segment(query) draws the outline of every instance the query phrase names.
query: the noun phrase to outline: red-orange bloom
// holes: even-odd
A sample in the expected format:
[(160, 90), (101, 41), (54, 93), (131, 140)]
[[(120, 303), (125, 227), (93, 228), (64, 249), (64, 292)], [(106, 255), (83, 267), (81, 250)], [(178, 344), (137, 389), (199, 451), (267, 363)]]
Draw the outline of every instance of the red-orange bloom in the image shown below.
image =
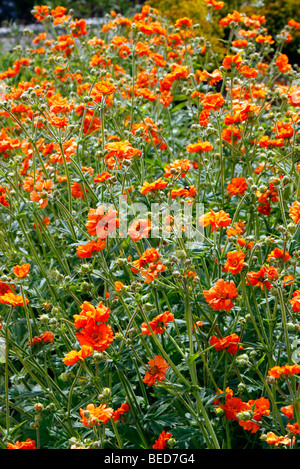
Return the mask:
[(148, 193), (149, 192), (156, 190), (163, 189), (167, 186), (168, 183), (161, 178), (163, 177), (160, 177), (160, 178), (153, 182), (154, 183), (148, 183), (146, 180), (140, 190), (140, 193), (144, 195)]
[(276, 366), (272, 368), (268, 371), (269, 376), (276, 378), (276, 379), (283, 375), (290, 377), (294, 375), (299, 375), (300, 373), (300, 365), (296, 364), (292, 365), (286, 365), (279, 367), (281, 366)]
[(101, 300), (96, 308), (89, 302), (85, 301), (80, 307), (81, 311), (79, 315), (77, 314), (73, 315), (74, 321), (74, 326), (78, 329), (88, 326), (94, 326), (98, 322), (105, 322), (109, 319), (110, 315), (110, 310), (104, 305)]
[(227, 191), (230, 197), (231, 197), (238, 194), (244, 195), (245, 192), (248, 186), (245, 178), (241, 177), (236, 177), (238, 178), (233, 178), (230, 183), (227, 183)]
[[(15, 293), (9, 292), (0, 297), (0, 303), (10, 305), (14, 307), (19, 306), (24, 306), (24, 304), (23, 299), (21, 295), (17, 295), (13, 294)], [(26, 305), (30, 302), (29, 301), (26, 297), (25, 299), (25, 303)]]
[(150, 370), (145, 372), (145, 376), (142, 381), (148, 385), (146, 386), (151, 386), (156, 384), (156, 380), (161, 381), (165, 379), (166, 377), (166, 372), (170, 367), (167, 363), (161, 356), (157, 355), (153, 358), (155, 359), (149, 359), (151, 360), (147, 363), (150, 365)]
[(84, 361), (85, 358), (91, 356), (93, 352), (93, 348), (89, 346), (83, 345), (81, 350), (79, 351), (73, 350), (67, 353), (62, 361), (68, 366), (73, 366), (76, 362), (80, 361)]
[(239, 343), (239, 336), (234, 333), (227, 336), (222, 339), (217, 338), (216, 336), (212, 336), (210, 340), (210, 345), (214, 347), (217, 351), (223, 350), (227, 351), (230, 354), (236, 354), (236, 353), (239, 349), (243, 349), (243, 348)]
[[(157, 316), (151, 321), (150, 320), (149, 324), (154, 334), (162, 334), (168, 325), (168, 322), (174, 320), (174, 315), (168, 311), (165, 311), (165, 312)], [(151, 335), (151, 333), (146, 322), (143, 322), (141, 326), (141, 333), (145, 335)]]
[(277, 59), (276, 62), (276, 64), (280, 72), (285, 73), (285, 72), (290, 70), (291, 68), (291, 64), (289, 64), (289, 60), (286, 54), (280, 54)]
[(218, 212), (214, 212), (213, 210), (209, 210), (211, 211), (201, 216), (198, 220), (199, 225), (205, 227), (209, 225), (211, 225), (211, 232), (220, 228), (221, 227), (225, 227), (229, 225), (231, 221), (231, 218), (230, 218), (228, 213), (225, 213), (222, 209)]
[(224, 266), (223, 271), (229, 272), (230, 273), (234, 275), (236, 275), (241, 271), (244, 266), (245, 262), (244, 264), (245, 254), (241, 251), (233, 251), (228, 253), (227, 254), (227, 260)]
[(124, 403), (118, 408), (118, 409), (114, 411), (113, 420), (115, 421), (119, 420), (121, 416), (125, 414), (125, 413), (129, 411), (129, 407), (128, 404)]
[(137, 241), (138, 241), (144, 238), (148, 238), (149, 237), (149, 233), (151, 230), (151, 220), (141, 219), (139, 220), (135, 220), (131, 225), (128, 230), (128, 234), (132, 240)]
[(225, 101), (221, 93), (217, 93), (215, 94), (209, 94), (205, 96), (202, 102), (203, 109), (211, 109), (216, 110), (223, 106), (225, 102)]
[(209, 290), (204, 290), (203, 294), (207, 302), (211, 308), (216, 310), (230, 311), (231, 308), (234, 307), (234, 302), (233, 304), (232, 299), (238, 296), (238, 293), (234, 282), (229, 282), (222, 280), (224, 279), (219, 279), (213, 287)]
[(17, 277), (22, 278), (23, 278), (27, 276), (30, 269), (30, 264), (23, 264), (21, 265), (17, 265), (13, 267), (13, 272)]
[(106, 239), (110, 232), (112, 232), (115, 228), (119, 227), (119, 221), (116, 217), (117, 213), (111, 206), (105, 214), (105, 206), (100, 206), (96, 209), (90, 209), (88, 216), (88, 221), (85, 225), (88, 231), (91, 236), (97, 236), (102, 240)]
[(106, 424), (112, 416), (113, 416), (114, 412), (113, 408), (107, 407), (106, 404), (102, 404), (97, 407), (94, 406), (94, 404), (88, 404), (85, 410), (81, 408), (80, 411), (81, 418), (81, 422), (84, 426), (91, 427), (96, 425), (100, 425), (102, 423)]
[[(54, 333), (51, 331), (47, 331), (38, 336), (33, 337), (32, 342), (33, 346), (34, 345), (37, 343), (44, 343), (42, 344), (50, 343), (54, 341)], [(30, 345), (30, 339), (28, 342), (28, 345)]]
[(290, 219), (291, 217), (294, 222), (294, 223), (298, 224), (300, 221), (300, 202), (296, 201), (295, 200), (289, 210), (289, 213)]
[[(276, 446), (283, 445), (290, 446), (291, 444), (291, 439), (288, 435), (282, 436), (278, 436), (276, 435), (272, 432), (268, 432), (266, 441), (267, 441), (268, 444)], [(293, 441), (294, 443), (294, 438)]]
[(35, 441), (29, 438), (25, 441), (17, 441), (13, 444), (11, 443), (7, 443), (8, 450), (9, 449), (37, 449), (35, 445)]
[(186, 148), (186, 150), (190, 153), (207, 151), (211, 151), (213, 149), (213, 145), (209, 142), (207, 141), (203, 142), (199, 140), (197, 143), (188, 145)]
[(110, 326), (106, 324), (100, 323), (102, 324), (89, 324), (89, 322), (85, 328), (81, 331), (76, 333), (77, 340), (81, 346), (86, 345), (91, 347), (97, 351), (105, 351), (114, 340), (113, 332)]
[(293, 298), (291, 299), (289, 299), (290, 305), (291, 303), (291, 308), (296, 312), (300, 312), (300, 290), (297, 290), (293, 292)]
[(288, 251), (287, 251), (283, 249), (276, 248), (268, 255), (267, 260), (267, 262), (269, 262), (271, 258), (284, 258), (284, 261), (286, 261), (290, 259), (291, 257)]
[(168, 441), (171, 438), (172, 434), (170, 433), (166, 433), (164, 429), (163, 431), (159, 436), (157, 440), (155, 440), (155, 444), (153, 444), (152, 448), (157, 449), (163, 449), (165, 448)]

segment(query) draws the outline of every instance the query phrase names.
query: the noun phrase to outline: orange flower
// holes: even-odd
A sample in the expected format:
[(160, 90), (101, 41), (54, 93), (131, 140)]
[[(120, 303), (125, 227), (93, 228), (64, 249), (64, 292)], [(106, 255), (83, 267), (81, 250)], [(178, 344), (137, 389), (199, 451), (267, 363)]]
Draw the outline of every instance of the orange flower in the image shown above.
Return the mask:
[(83, 345), (81, 350), (79, 352), (74, 350), (71, 351), (66, 354), (64, 359), (61, 360), (68, 366), (72, 366), (78, 361), (84, 361), (85, 358), (90, 356), (93, 352), (93, 348), (89, 346)]
[(259, 422), (264, 415), (266, 416), (270, 415), (270, 403), (268, 399), (262, 397), (256, 400), (249, 400), (246, 405), (249, 406), (248, 410), (252, 410), (253, 413), (252, 420), (239, 420), (239, 425), (243, 427), (245, 430), (249, 431), (253, 434), (257, 433), (260, 428), (260, 426), (253, 421)]
[(270, 259), (273, 257), (277, 259), (278, 258), (283, 258), (284, 256), (284, 261), (286, 261), (290, 259), (291, 257), (288, 251), (287, 251), (283, 249), (276, 248), (268, 255), (267, 260), (267, 262), (270, 262)]
[(296, 201), (295, 200), (289, 210), (289, 213), (290, 219), (291, 217), (294, 222), (294, 223), (298, 224), (300, 221), (300, 202)]
[(249, 406), (244, 402), (240, 398), (234, 397), (230, 394), (225, 395), (225, 403), (220, 406), (225, 412), (225, 417), (229, 420), (239, 420), (237, 416), (240, 413), (244, 411), (249, 410)]
[(90, 209), (88, 216), (88, 221), (85, 225), (87, 229), (90, 236), (97, 236), (103, 240), (109, 235), (109, 233), (119, 226), (119, 222), (116, 217), (117, 213), (111, 206), (105, 215), (105, 206), (100, 206), (96, 209)]
[(132, 223), (128, 230), (128, 234), (132, 240), (137, 241), (138, 241), (144, 238), (148, 238), (149, 237), (149, 233), (151, 230), (151, 224), (150, 220), (140, 219), (141, 220), (137, 220)]
[(194, 197), (196, 194), (196, 187), (194, 186), (185, 186), (184, 188), (178, 189), (173, 189), (171, 192), (171, 198), (173, 199), (177, 197)]
[(13, 267), (13, 272), (17, 277), (22, 278), (23, 278), (27, 276), (30, 269), (30, 264), (23, 264), (21, 265), (17, 265)]
[(289, 64), (289, 60), (286, 54), (281, 54), (277, 57), (276, 64), (280, 72), (285, 73), (285, 72), (290, 70), (291, 69), (291, 65)]
[(217, 93), (215, 94), (209, 94), (205, 96), (202, 102), (202, 105), (204, 109), (211, 109), (216, 110), (224, 105), (225, 101), (221, 93)]
[(25, 441), (17, 441), (13, 444), (11, 443), (7, 443), (8, 450), (9, 449), (37, 449), (35, 445), (35, 441), (29, 438)]
[(166, 433), (164, 429), (163, 431), (159, 436), (157, 440), (155, 440), (155, 444), (153, 444), (152, 448), (157, 449), (163, 449), (165, 448), (168, 441), (171, 438), (172, 434), (170, 433)]
[(81, 346), (86, 345), (92, 348), (97, 351), (105, 351), (114, 340), (113, 332), (110, 326), (105, 324), (94, 324), (88, 323), (82, 331), (76, 333), (77, 340)]
[(151, 283), (154, 279), (158, 277), (159, 272), (163, 272), (167, 269), (166, 268), (162, 263), (163, 262), (159, 261), (155, 263), (151, 263), (147, 268), (141, 267), (140, 272), (141, 276), (144, 277), (146, 283)]
[(149, 359), (151, 360), (147, 363), (150, 365), (150, 370), (145, 372), (145, 376), (142, 381), (148, 385), (146, 386), (151, 386), (156, 384), (156, 380), (161, 381), (165, 379), (166, 377), (166, 372), (170, 367), (167, 363), (161, 356), (157, 355), (155, 355), (154, 359)]
[[(24, 306), (24, 304), (23, 299), (21, 295), (17, 295), (13, 294), (15, 293), (9, 292), (0, 297), (0, 303), (10, 305), (14, 307), (19, 306)], [(29, 301), (26, 297), (25, 299), (25, 303), (26, 305), (30, 302)]]
[[(44, 344), (53, 342), (54, 340), (54, 333), (51, 331), (47, 331), (38, 336), (33, 337), (32, 342), (33, 346), (34, 345), (37, 343), (44, 343)], [(30, 345), (30, 339), (28, 342), (28, 345)]]
[(279, 367), (281, 366), (276, 366), (272, 368), (268, 371), (269, 376), (276, 378), (276, 379), (283, 375), (290, 377), (291, 377), (296, 374), (296, 375), (300, 375), (300, 365), (296, 364), (294, 365), (286, 365)]
[(230, 354), (236, 354), (236, 353), (239, 349), (243, 349), (243, 348), (239, 343), (239, 336), (234, 333), (227, 336), (222, 339), (218, 339), (216, 336), (212, 336), (210, 340), (210, 345), (214, 347), (217, 351), (224, 350), (228, 352)]
[(245, 262), (244, 264), (245, 254), (241, 251), (234, 251), (227, 253), (227, 260), (224, 266), (223, 271), (225, 271), (230, 273), (234, 275), (236, 275), (243, 269)]
[[(168, 311), (165, 311), (165, 312), (157, 316), (151, 321), (150, 320), (149, 324), (154, 334), (162, 334), (167, 326), (169, 321), (173, 321), (174, 319), (174, 315)], [(141, 333), (145, 335), (151, 335), (151, 333), (147, 325), (147, 323), (143, 322), (141, 326)]]
[(204, 226), (205, 227), (209, 225), (211, 225), (211, 232), (221, 227), (225, 227), (229, 225), (231, 221), (231, 218), (230, 218), (228, 213), (226, 213), (222, 210), (218, 212), (214, 212), (213, 210), (209, 210), (211, 211), (199, 217), (198, 222), (200, 226)]
[(244, 17), (243, 14), (235, 10), (234, 11), (231, 15), (230, 13), (225, 17), (220, 20), (219, 23), (222, 26), (227, 26), (232, 22), (236, 22), (236, 23), (244, 21)]
[(291, 299), (289, 299), (290, 305), (291, 303), (291, 308), (296, 312), (300, 312), (300, 290), (297, 290), (293, 292), (293, 298)]
[(222, 134), (222, 139), (230, 143), (236, 144), (241, 138), (242, 137), (239, 129), (236, 127), (232, 125), (228, 128), (223, 129)]
[(43, 5), (39, 6), (35, 6), (34, 9), (36, 12), (33, 16), (39, 21), (43, 21), (49, 14), (49, 7), (46, 5)]
[(118, 292), (125, 286), (122, 282), (118, 281), (116, 281), (115, 284), (115, 291)]
[(232, 56), (226, 55), (222, 63), (223, 67), (228, 70), (229, 70), (232, 68), (239, 69), (243, 61), (242, 57), (239, 54), (235, 55), (230, 55)]
[(137, 272), (144, 266), (151, 263), (157, 263), (157, 260), (158, 262), (160, 256), (158, 252), (155, 248), (150, 248), (152, 249), (147, 249), (139, 259), (135, 261), (133, 261), (133, 266), (132, 270), (133, 272)]
[(81, 258), (90, 258), (94, 252), (98, 252), (103, 250), (106, 246), (106, 242), (100, 238), (99, 237), (97, 241), (91, 241), (85, 244), (77, 246), (77, 248), (76, 252), (78, 257)]
[(4, 206), (9, 206), (9, 204), (6, 199), (7, 195), (7, 194), (3, 187), (1, 185), (0, 187), (0, 204)]
[(96, 102), (101, 102), (103, 97), (103, 95), (107, 95), (115, 93), (117, 89), (116, 88), (111, 82), (107, 81), (102, 81), (96, 83), (93, 88), (90, 95), (92, 99)]
[(207, 302), (211, 308), (216, 310), (230, 311), (231, 308), (234, 307), (234, 302), (233, 304), (232, 299), (238, 296), (238, 293), (234, 282), (229, 282), (222, 280), (224, 279), (219, 279), (213, 287), (209, 290), (204, 290), (203, 294)]
[(114, 168), (116, 162), (115, 159), (123, 160), (124, 159), (129, 160), (133, 157), (137, 157), (142, 155), (142, 151), (132, 147), (132, 146), (128, 140), (123, 141), (108, 143), (105, 145), (105, 149), (108, 150), (108, 154), (105, 157), (105, 161), (107, 165), (110, 169)]
[[(276, 446), (283, 445), (290, 446), (291, 444), (291, 439), (288, 435), (282, 436), (277, 436), (272, 432), (268, 432), (266, 441), (267, 441), (268, 444)], [(294, 443), (294, 438), (293, 441)]]
[(160, 177), (160, 178), (153, 182), (154, 183), (148, 183), (146, 180), (140, 190), (140, 193), (144, 195), (154, 190), (164, 189), (167, 185), (168, 183), (161, 178), (163, 177)]
[(238, 178), (233, 178), (230, 183), (227, 183), (227, 191), (230, 197), (231, 197), (238, 194), (244, 195), (245, 191), (246, 191), (248, 186), (245, 178), (241, 177), (236, 177)]
[(189, 171), (191, 163), (190, 160), (186, 159), (179, 159), (181, 160), (176, 160), (168, 165), (165, 165), (165, 172), (164, 177), (169, 178), (170, 178), (175, 175), (170, 172), (171, 169), (175, 169), (179, 174), (180, 172), (180, 177), (183, 178), (185, 177), (187, 172)]
[(213, 145), (209, 142), (205, 141), (206, 142), (203, 142), (199, 140), (196, 144), (191, 144), (186, 147), (186, 150), (190, 153), (207, 151), (211, 151), (213, 149)]
[(176, 21), (174, 26), (176, 27), (174, 28), (182, 28), (183, 26), (188, 28), (192, 27), (193, 23), (192, 20), (186, 17), (184, 17), (177, 20)]
[(211, 5), (213, 7), (217, 10), (222, 9), (224, 7), (224, 3), (223, 1), (209, 0), (204, 0), (207, 5)]
[(79, 315), (77, 314), (73, 315), (75, 328), (79, 329), (83, 327), (90, 326), (95, 326), (97, 322), (105, 322), (109, 319), (110, 315), (110, 310), (104, 305), (101, 300), (96, 308), (89, 302), (85, 301), (80, 307), (81, 311)]
[(264, 291), (264, 285), (268, 290), (272, 288), (272, 286), (269, 281), (265, 279), (265, 275), (267, 274), (268, 276), (268, 268), (264, 266), (262, 266), (260, 270), (258, 272), (254, 272), (252, 271), (247, 273), (246, 280), (247, 285), (256, 286), (260, 286), (262, 291), (263, 289)]
[(118, 421), (122, 415), (129, 411), (129, 406), (125, 403), (123, 403), (118, 409), (114, 411), (113, 419), (114, 421)]
[(226, 231), (227, 236), (229, 237), (237, 235), (242, 235), (245, 231), (245, 223), (241, 221), (234, 223), (234, 228), (228, 228)]
[(94, 406), (94, 404), (88, 404), (85, 410), (81, 408), (80, 410), (81, 420), (80, 420), (84, 426), (91, 427), (96, 425), (100, 425), (102, 423), (106, 424), (113, 415), (114, 411), (113, 408), (107, 407), (106, 404), (102, 404), (97, 407)]

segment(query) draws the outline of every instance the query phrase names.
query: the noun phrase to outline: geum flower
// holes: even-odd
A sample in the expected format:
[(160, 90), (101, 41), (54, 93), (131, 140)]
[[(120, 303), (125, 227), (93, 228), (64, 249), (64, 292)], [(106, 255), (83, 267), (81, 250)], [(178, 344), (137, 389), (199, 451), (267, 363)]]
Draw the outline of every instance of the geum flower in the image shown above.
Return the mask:
[(230, 215), (222, 210), (218, 211), (220, 212), (214, 212), (213, 210), (209, 210), (211, 211), (199, 217), (198, 222), (200, 226), (205, 227), (209, 225), (211, 225), (211, 232), (220, 228), (220, 227), (224, 227), (228, 226), (231, 222), (231, 218), (228, 216)]
[(30, 268), (30, 264), (23, 264), (21, 265), (17, 265), (13, 267), (13, 272), (17, 277), (22, 278), (26, 277), (28, 275)]
[(83, 345), (80, 351), (73, 350), (67, 353), (63, 359), (62, 360), (67, 366), (71, 366), (78, 362), (79, 361), (83, 362), (85, 358), (91, 356), (93, 352), (93, 348), (89, 346)]
[(80, 306), (81, 310), (80, 314), (73, 315), (75, 328), (78, 329), (83, 328), (87, 326), (94, 325), (98, 322), (102, 323), (108, 321), (110, 316), (110, 312), (109, 308), (104, 305), (102, 301), (100, 301), (97, 307), (86, 301)]
[(88, 323), (81, 331), (76, 333), (77, 340), (81, 346), (86, 345), (97, 351), (105, 351), (114, 340), (113, 332), (110, 326), (106, 324), (100, 323), (102, 324)]
[(97, 241), (93, 241), (93, 240), (85, 244), (77, 246), (77, 248), (76, 252), (78, 257), (81, 258), (90, 258), (94, 252), (99, 252), (103, 250), (106, 246), (106, 241), (99, 238), (98, 239)]
[(237, 194), (243, 195), (247, 189), (248, 186), (245, 178), (241, 177), (236, 177), (238, 178), (233, 178), (230, 183), (227, 183), (227, 192), (229, 195), (229, 197), (232, 197), (234, 195), (239, 195)]
[[(24, 303), (22, 295), (15, 295), (14, 293), (10, 292), (8, 292), (1, 296), (0, 297), (0, 303), (10, 305), (14, 307), (20, 306), (24, 306)], [(25, 299), (25, 303), (26, 305), (30, 302), (29, 301), (26, 297)]]
[(113, 420), (116, 421), (120, 420), (121, 415), (122, 416), (129, 411), (129, 407), (128, 404), (124, 403), (119, 407), (119, 408), (114, 411)]
[(222, 270), (232, 274), (237, 275), (243, 268), (245, 264), (244, 259), (245, 261), (245, 254), (241, 251), (234, 251), (227, 253), (227, 260)]
[(203, 293), (205, 299), (212, 309), (219, 311), (221, 310), (229, 312), (234, 306), (234, 303), (231, 301), (238, 296), (238, 293), (234, 282), (229, 282), (222, 280), (224, 279), (219, 279), (213, 287), (209, 290), (204, 290)]
[(171, 438), (172, 434), (170, 433), (166, 433), (164, 429), (163, 431), (159, 436), (157, 440), (155, 440), (155, 444), (153, 444), (152, 448), (157, 449), (163, 449), (165, 448), (168, 441)]
[(13, 450), (20, 449), (37, 449), (35, 445), (35, 441), (29, 438), (25, 441), (17, 441), (13, 444), (8, 442), (7, 445), (8, 449), (15, 449)]
[(233, 355), (240, 349), (244, 349), (243, 348), (239, 343), (239, 337), (237, 334), (233, 333), (221, 339), (216, 337), (217, 336), (212, 336), (210, 340), (210, 345), (214, 347), (217, 351), (224, 350)]
[(167, 371), (170, 367), (167, 363), (161, 356), (157, 355), (153, 358), (155, 359), (149, 359), (151, 360), (147, 363), (150, 365), (150, 370), (146, 371), (145, 376), (142, 381), (147, 384), (148, 387), (156, 384), (156, 381), (161, 381), (165, 379), (166, 377), (166, 373)]
[(289, 299), (289, 301), (294, 312), (300, 312), (300, 290), (297, 290), (293, 292), (293, 298), (291, 299)]
[(144, 238), (148, 238), (149, 237), (149, 233), (151, 230), (151, 220), (141, 219), (139, 220), (135, 220), (131, 225), (128, 230), (128, 234), (133, 241), (138, 241)]
[[(38, 336), (33, 337), (32, 341), (32, 345), (34, 345), (38, 343), (43, 344), (45, 344), (50, 343), (54, 341), (54, 333), (51, 331), (47, 331)], [(30, 340), (28, 340), (28, 345), (30, 345)]]
[(119, 227), (119, 221), (117, 217), (116, 218), (117, 213), (111, 206), (105, 214), (105, 206), (100, 206), (96, 209), (90, 209), (88, 216), (88, 221), (85, 225), (87, 229), (90, 236), (97, 236), (102, 240), (106, 239), (110, 232)]
[(269, 376), (270, 376), (276, 379), (280, 378), (283, 374), (283, 376), (291, 377), (295, 375), (299, 375), (300, 373), (300, 365), (296, 364), (293, 365), (275, 366), (271, 368), (268, 372)]
[[(168, 322), (174, 320), (174, 315), (168, 311), (166, 311), (161, 314), (157, 316), (149, 322), (150, 327), (152, 330), (154, 334), (162, 334), (168, 325)], [(145, 335), (151, 335), (151, 333), (148, 326), (146, 322), (143, 322), (141, 326), (141, 333)]]
[(295, 224), (298, 224), (300, 221), (300, 202), (296, 201), (295, 200), (289, 210), (289, 214), (290, 218), (294, 221)]
[(107, 404), (102, 404), (97, 407), (94, 406), (94, 404), (88, 404), (85, 410), (81, 408), (80, 410), (81, 420), (80, 420), (83, 425), (88, 427), (92, 427), (96, 425), (100, 425), (101, 423), (106, 424), (113, 415), (114, 413), (114, 409), (105, 405)]

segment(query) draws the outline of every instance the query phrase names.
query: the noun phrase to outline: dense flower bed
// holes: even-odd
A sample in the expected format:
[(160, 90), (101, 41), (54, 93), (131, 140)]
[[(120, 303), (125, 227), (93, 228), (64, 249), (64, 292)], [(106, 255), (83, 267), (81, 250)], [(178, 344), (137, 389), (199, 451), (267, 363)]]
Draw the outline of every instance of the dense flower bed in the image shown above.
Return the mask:
[[(54, 9), (44, 5), (35, 7), (33, 14), (46, 30), (36, 36), (26, 30), (27, 48), (16, 47), (10, 68), (0, 73), (1, 94), (0, 109), (0, 250), (1, 262), (0, 295), (0, 406), (1, 447), (13, 449), (46, 448), (282, 448), (299, 446), (299, 338), (300, 286), (298, 277), (300, 204), (299, 125), (300, 88), (298, 70), (280, 50), (300, 24), (293, 18), (274, 39), (264, 27), (265, 17), (254, 15), (248, 17), (236, 11), (222, 18), (219, 24), (230, 29), (226, 57), (218, 58), (196, 24), (184, 16), (171, 25), (156, 10), (146, 6), (131, 19), (112, 13), (100, 30), (94, 31), (61, 6)], [(222, 2), (207, 0), (212, 10), (223, 8)]]

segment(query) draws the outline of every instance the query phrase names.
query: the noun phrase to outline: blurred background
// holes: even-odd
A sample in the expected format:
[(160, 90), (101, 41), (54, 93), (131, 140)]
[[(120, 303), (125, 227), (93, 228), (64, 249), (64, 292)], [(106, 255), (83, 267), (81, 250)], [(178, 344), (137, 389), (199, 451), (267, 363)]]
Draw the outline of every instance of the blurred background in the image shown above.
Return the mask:
[[(101, 17), (113, 10), (124, 15), (129, 16), (140, 10), (144, 0), (118, 0), (118, 3), (114, 0), (54, 0), (50, 1), (44, 0), (39, 1), (33, 0), (0, 0), (0, 25), (4, 27), (17, 24), (24, 25), (35, 21), (30, 12), (34, 5), (49, 4), (54, 8), (59, 5), (74, 9), (77, 18), (90, 18)], [(214, 12), (214, 16), (221, 18), (235, 10), (243, 11), (248, 14), (256, 14), (265, 15), (267, 20), (266, 27), (274, 38), (291, 17), (300, 22), (300, 0), (268, 0), (264, 1), (258, 0), (224, 0), (224, 9)], [(207, 7), (204, 0), (150, 0), (149, 3), (171, 19), (175, 19), (186, 16), (190, 18), (196, 23), (200, 23), (204, 33), (208, 33), (210, 27), (207, 16)], [(293, 30), (292, 34), (294, 41), (285, 44), (283, 52), (287, 54), (292, 63), (298, 63), (299, 59), (298, 50), (300, 46), (300, 30)], [(226, 38), (228, 31), (218, 26), (218, 22), (214, 21), (214, 25), (212, 29), (212, 41), (214, 45), (221, 48), (222, 44), (219, 38)]]

